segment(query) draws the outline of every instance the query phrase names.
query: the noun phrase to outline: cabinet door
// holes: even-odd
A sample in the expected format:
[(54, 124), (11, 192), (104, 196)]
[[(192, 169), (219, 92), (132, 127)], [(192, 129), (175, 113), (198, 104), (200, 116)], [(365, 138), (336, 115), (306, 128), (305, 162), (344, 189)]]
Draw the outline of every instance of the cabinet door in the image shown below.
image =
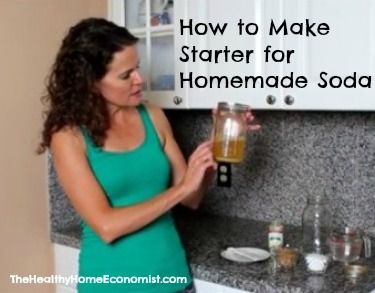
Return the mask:
[(109, 0), (109, 18), (118, 24), (127, 27), (133, 34), (139, 38), (138, 49), (140, 61), (140, 70), (144, 79), (144, 95), (145, 99), (158, 105), (165, 108), (186, 108), (187, 102), (184, 91), (175, 89), (175, 54), (174, 25), (175, 13), (178, 9), (180, 1), (166, 0)]
[(213, 283), (197, 279), (194, 279), (194, 283), (196, 288), (196, 293), (213, 293), (211, 292), (220, 293), (250, 293), (250, 291), (246, 291), (233, 288)]
[(57, 285), (56, 288), (56, 292), (54, 293), (77, 293), (77, 290), (73, 288), (62, 285)]
[[(272, 15), (272, 11), (267, 15), (264, 10), (265, 1), (259, 0), (214, 0), (198, 1), (180, 0), (184, 3), (186, 12), (183, 21), (183, 26), (191, 26), (180, 31), (181, 25), (176, 23), (179, 33), (176, 32), (177, 44), (180, 44), (179, 52), (176, 57), (185, 59), (187, 68), (184, 75), (177, 72), (177, 87), (187, 88), (189, 99), (188, 108), (211, 108), (216, 106), (218, 101), (230, 101), (249, 104), (255, 108), (279, 108), (282, 104), (276, 100), (280, 95), (280, 89), (270, 89), (259, 81), (255, 85), (250, 80), (247, 85), (238, 83), (234, 85), (230, 83), (230, 79), (238, 75), (244, 82), (245, 76), (256, 76), (265, 77), (273, 72), (279, 72), (279, 64), (264, 63), (263, 52), (266, 43), (264, 38), (267, 20)], [(276, 99), (274, 103), (267, 103), (267, 95), (273, 95)], [(241, 19), (244, 24), (241, 36), (238, 24)], [(278, 7), (280, 1), (271, 0), (274, 6)], [(246, 26), (251, 23), (258, 25), (258, 32), (255, 25)], [(279, 37), (275, 37), (271, 42), (276, 42)], [(221, 34), (219, 27), (223, 30), (226, 24), (225, 30)], [(278, 18), (280, 16), (276, 13), (272, 16)], [(235, 56), (233, 61), (232, 55), (235, 50)], [(215, 61), (215, 53), (219, 57)], [(185, 63), (178, 59), (178, 63)], [(213, 77), (212, 84), (209, 80)], [(274, 9), (277, 13), (280, 9)], [(210, 53), (212, 58), (208, 59)], [(223, 50), (220, 54), (218, 50)]]
[(213, 283), (197, 279), (194, 279), (194, 284), (196, 289), (196, 293), (214, 293), (212, 292), (219, 293), (223, 293), (223, 287), (220, 285)]
[[(284, 49), (295, 49), (294, 60), (289, 65), (284, 64), (283, 68), (284, 74), (289, 74), (292, 70), (295, 74), (306, 76), (308, 80), (308, 87), (301, 89), (296, 88), (284, 90), (283, 96), (291, 95), (295, 101), (290, 105), (285, 104), (285, 109), (332, 110), (375, 110), (375, 88), (362, 88), (358, 82), (360, 76), (374, 76), (375, 66), (375, 1), (371, 0), (285, 0), (282, 9), (283, 18), (287, 20), (289, 26), (293, 22), (306, 24), (307, 18), (310, 23), (316, 23), (314, 31), (319, 23), (327, 23), (330, 28), (329, 34), (305, 37), (298, 35), (290, 35), (284, 36)], [(344, 80), (347, 76), (353, 76), (356, 72), (356, 88), (346, 88), (343, 84), (338, 88), (340, 80)], [(329, 78), (336, 76), (332, 81), (335, 88), (329, 85)], [(322, 76), (327, 83), (327, 87), (321, 88), (317, 84), (325, 85)], [(353, 85), (353, 82), (347, 79), (348, 85)]]
[[(55, 268), (55, 273), (60, 276), (68, 278), (71, 276), (75, 276), (78, 275), (78, 264), (79, 250), (71, 247), (63, 246), (65, 245), (54, 244)], [(61, 290), (69, 290), (69, 288), (73, 289), (77, 288), (75, 283), (70, 283), (66, 285), (64, 284), (60, 284)]]

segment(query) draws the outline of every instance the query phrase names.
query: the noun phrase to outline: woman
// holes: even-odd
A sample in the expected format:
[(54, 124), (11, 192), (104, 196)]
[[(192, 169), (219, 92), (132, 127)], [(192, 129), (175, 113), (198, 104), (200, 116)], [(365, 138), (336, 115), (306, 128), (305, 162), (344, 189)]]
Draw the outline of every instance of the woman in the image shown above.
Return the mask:
[[(44, 124), (40, 154), (48, 147), (51, 151), (59, 181), (70, 201), (82, 219), (82, 240), (79, 261), (79, 276), (90, 277), (109, 277), (106, 283), (78, 283), (78, 293), (133, 292), (152, 293), (193, 292), (192, 279), (184, 250), (176, 231), (170, 211), (178, 203), (196, 209), (202, 199), (205, 183), (209, 180), (217, 166), (211, 150), (212, 141), (208, 140), (199, 145), (190, 157), (187, 164), (174, 138), (169, 123), (159, 107), (141, 103), (143, 80), (139, 72), (139, 59), (136, 48), (137, 39), (124, 28), (103, 19), (90, 18), (82, 21), (71, 28), (64, 39), (55, 61), (47, 86), (48, 94), (44, 99), (49, 106)], [(134, 277), (147, 277), (148, 281), (133, 283), (122, 283), (118, 277)], [(183, 282), (171, 283), (167, 277), (185, 277)]]

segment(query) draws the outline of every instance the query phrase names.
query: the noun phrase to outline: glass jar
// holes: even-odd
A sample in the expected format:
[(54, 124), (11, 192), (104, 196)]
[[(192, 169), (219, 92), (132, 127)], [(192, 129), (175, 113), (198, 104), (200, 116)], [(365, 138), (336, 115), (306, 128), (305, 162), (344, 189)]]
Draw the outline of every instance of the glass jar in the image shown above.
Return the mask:
[(306, 262), (307, 270), (313, 273), (324, 273), (326, 270), (329, 263), (330, 257), (329, 237), (331, 232), (332, 224), (331, 208), (327, 199), (324, 195), (310, 196), (307, 201), (307, 204), (303, 212), (302, 225), (302, 245), (301, 249), (303, 253)]
[(268, 243), (270, 252), (274, 255), (277, 249), (282, 248), (283, 246), (283, 239), (284, 227), (283, 223), (281, 219), (277, 219), (273, 221), (272, 221), (270, 225), (269, 224), (268, 239)]
[(220, 102), (217, 109), (217, 113), (215, 117), (214, 136), (214, 146), (213, 150), (215, 159), (220, 162), (237, 163), (243, 161), (245, 154), (246, 135), (247, 129), (246, 113), (249, 109), (249, 106), (235, 103), (231, 104), (226, 102)]

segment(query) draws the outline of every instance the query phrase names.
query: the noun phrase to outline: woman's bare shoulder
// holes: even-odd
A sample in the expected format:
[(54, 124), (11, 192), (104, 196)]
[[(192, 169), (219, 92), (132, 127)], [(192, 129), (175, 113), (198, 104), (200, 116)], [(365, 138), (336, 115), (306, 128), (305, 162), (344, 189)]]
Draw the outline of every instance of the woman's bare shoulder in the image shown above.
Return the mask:
[(160, 142), (163, 147), (166, 145), (166, 141), (169, 140), (169, 137), (173, 137), (172, 130), (172, 129), (166, 116), (165, 115), (163, 110), (158, 106), (148, 102), (144, 104), (156, 129)]
[(155, 115), (159, 115), (163, 114), (164, 116), (164, 113), (162, 109), (157, 105), (149, 102), (144, 102), (143, 105), (148, 111), (151, 114)]
[(51, 148), (54, 149), (62, 147), (73, 148), (77, 150), (81, 150), (85, 151), (85, 144), (83, 136), (81, 131), (78, 127), (72, 126), (66, 126), (52, 134), (51, 144)]
[(168, 121), (166, 116), (165, 115), (163, 110), (158, 106), (149, 102), (143, 104), (146, 108), (154, 123), (155, 124), (164, 128), (165, 124), (168, 124)]

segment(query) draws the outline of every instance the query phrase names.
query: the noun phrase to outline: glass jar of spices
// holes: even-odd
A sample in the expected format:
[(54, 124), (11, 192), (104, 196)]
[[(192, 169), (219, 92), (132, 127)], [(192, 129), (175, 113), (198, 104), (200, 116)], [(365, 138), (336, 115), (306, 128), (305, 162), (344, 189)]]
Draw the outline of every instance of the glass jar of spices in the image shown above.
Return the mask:
[(269, 224), (268, 239), (268, 244), (270, 252), (274, 255), (277, 249), (284, 247), (283, 246), (284, 242), (284, 236), (283, 238), (284, 231), (284, 227), (283, 223), (281, 219), (277, 219), (273, 221), (272, 221), (270, 225)]

